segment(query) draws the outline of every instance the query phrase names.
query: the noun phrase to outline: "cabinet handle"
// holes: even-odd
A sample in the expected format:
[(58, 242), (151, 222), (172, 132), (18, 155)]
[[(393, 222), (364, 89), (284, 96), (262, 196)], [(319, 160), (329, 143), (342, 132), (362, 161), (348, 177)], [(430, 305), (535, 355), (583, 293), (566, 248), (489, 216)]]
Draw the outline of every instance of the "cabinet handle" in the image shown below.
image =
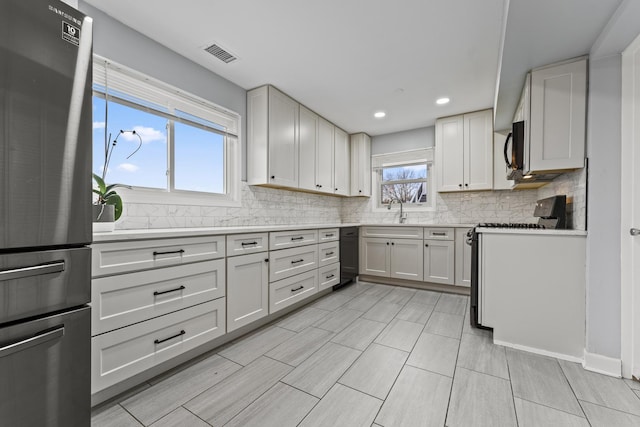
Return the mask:
[(386, 241), (386, 245), (389, 245), (391, 243), (387, 242)]
[(393, 243), (392, 241), (391, 245), (395, 245), (394, 241)]
[(269, 178), (274, 179), (275, 179), (275, 175), (274, 177), (273, 175)]
[(186, 334), (185, 330), (181, 330), (180, 332), (174, 335), (164, 339), (159, 340), (159, 339), (154, 340), (154, 344), (160, 344), (165, 342), (183, 335)]
[(446, 233), (444, 232), (432, 232), (432, 235), (437, 236), (446, 236)]
[(292, 236), (291, 241), (296, 241), (305, 239), (304, 238), (304, 236), (301, 236), (297, 237), (293, 237)]
[(269, 261), (269, 259), (268, 258), (263, 261), (268, 263)]
[(305, 288), (303, 287), (305, 286), (300, 286), (297, 288), (291, 289), (291, 292), (295, 292), (300, 290)]
[(154, 257), (158, 255), (178, 254), (182, 254), (186, 251), (184, 249), (179, 249), (181, 250), (169, 251), (154, 251), (153, 254)]
[(467, 183), (465, 183), (465, 187), (468, 187), (470, 185)]
[(429, 247), (429, 245), (427, 244), (425, 244), (425, 247)]
[(333, 274), (326, 276), (326, 279), (329, 279), (335, 277), (335, 275)]
[(180, 286), (176, 288), (164, 291), (154, 291), (153, 294), (155, 296), (169, 293), (179, 291), (186, 289), (187, 288), (183, 285)]
[(338, 191), (338, 188), (335, 188), (335, 191)]
[(359, 193), (362, 193), (362, 190), (359, 190)]
[(458, 184), (459, 188), (462, 188), (462, 184)]
[(328, 252), (327, 251), (326, 256), (330, 256), (334, 254), (333, 250), (332, 252)]
[(248, 246), (255, 245), (259, 244), (255, 241), (253, 242), (242, 242), (241, 245), (243, 246)]
[(304, 261), (304, 259), (300, 259), (298, 260), (293, 260), (292, 259), (291, 264), (296, 264)]
[(328, 234), (325, 234), (325, 237), (332, 237), (335, 235), (332, 233)]

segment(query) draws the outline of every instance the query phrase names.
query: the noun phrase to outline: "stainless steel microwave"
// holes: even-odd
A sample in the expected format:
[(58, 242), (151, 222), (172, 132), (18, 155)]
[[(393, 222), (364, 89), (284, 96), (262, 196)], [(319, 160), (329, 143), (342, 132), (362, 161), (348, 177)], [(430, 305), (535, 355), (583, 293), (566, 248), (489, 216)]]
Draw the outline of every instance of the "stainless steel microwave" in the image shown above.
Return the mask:
[[(525, 122), (523, 121), (513, 122), (512, 128), (512, 132), (508, 135), (504, 145), (504, 158), (507, 168), (507, 179), (519, 181), (523, 177), (524, 161), (525, 139)], [(511, 142), (511, 149), (509, 152), (509, 146)]]

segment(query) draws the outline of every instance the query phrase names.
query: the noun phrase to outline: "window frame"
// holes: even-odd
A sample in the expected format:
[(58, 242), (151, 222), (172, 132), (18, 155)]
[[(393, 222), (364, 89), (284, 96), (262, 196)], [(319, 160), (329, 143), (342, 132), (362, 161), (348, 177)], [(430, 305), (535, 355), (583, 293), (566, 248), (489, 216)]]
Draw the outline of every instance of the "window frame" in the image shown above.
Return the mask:
[[(426, 179), (427, 195), (427, 202), (419, 203), (403, 203), (403, 210), (419, 212), (436, 211), (436, 204), (433, 162), (433, 148), (430, 148), (383, 154), (372, 156), (372, 181), (374, 185), (374, 191), (372, 191), (372, 208), (373, 212), (385, 212), (399, 210), (399, 203), (391, 203), (391, 209), (388, 208), (389, 204), (382, 204), (382, 186), (395, 183), (424, 182)], [(404, 180), (386, 181), (383, 180), (383, 169), (387, 168), (419, 165), (420, 164), (425, 164), (427, 169), (427, 174), (426, 178)]]
[[(167, 180), (165, 189), (138, 186), (117, 189), (125, 204), (136, 203), (174, 205), (193, 205), (219, 207), (241, 207), (241, 164), (240, 141), (241, 118), (239, 114), (138, 72), (113, 62), (98, 55), (94, 55), (94, 84), (93, 95), (103, 98), (106, 103), (114, 102), (162, 117), (167, 120)], [(223, 180), (223, 193), (216, 193), (175, 189), (175, 154), (174, 125), (175, 121), (221, 135), (223, 139), (224, 173)], [(188, 114), (205, 122), (209, 122), (214, 126), (208, 126), (188, 119), (175, 111)], [(114, 89), (109, 87), (109, 80), (115, 80)], [(149, 91), (149, 98), (145, 96), (145, 91)], [(214, 121), (219, 118), (222, 124)], [(125, 96), (116, 96), (119, 92)], [(126, 92), (129, 87), (132, 92)]]

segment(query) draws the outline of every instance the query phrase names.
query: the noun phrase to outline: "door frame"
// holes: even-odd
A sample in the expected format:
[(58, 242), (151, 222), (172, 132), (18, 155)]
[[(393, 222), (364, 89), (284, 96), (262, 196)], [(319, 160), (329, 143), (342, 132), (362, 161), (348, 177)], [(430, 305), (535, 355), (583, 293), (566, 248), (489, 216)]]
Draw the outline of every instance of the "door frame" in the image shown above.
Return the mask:
[[(640, 210), (640, 166), (636, 166), (640, 161), (640, 127), (640, 123), (634, 123), (634, 112), (640, 112), (640, 99), (634, 98), (634, 78), (640, 73), (640, 65), (634, 68), (633, 59), (634, 53), (640, 55), (640, 35), (622, 52), (621, 131), (621, 289), (621, 346), (622, 376), (626, 378), (636, 377), (640, 379), (640, 263), (634, 264), (633, 259), (640, 259), (640, 237), (632, 237), (629, 232), (631, 227), (640, 228), (640, 224), (634, 218)], [(635, 88), (639, 92), (640, 88)]]

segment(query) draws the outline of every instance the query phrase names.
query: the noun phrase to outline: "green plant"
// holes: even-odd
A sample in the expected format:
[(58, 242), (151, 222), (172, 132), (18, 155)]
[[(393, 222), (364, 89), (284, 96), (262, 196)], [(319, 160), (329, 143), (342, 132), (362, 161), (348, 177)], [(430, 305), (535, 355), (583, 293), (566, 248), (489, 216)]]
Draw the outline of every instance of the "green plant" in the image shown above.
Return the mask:
[(121, 198), (114, 189), (119, 187), (132, 188), (127, 185), (117, 184), (106, 185), (103, 179), (93, 172), (93, 178), (96, 182), (98, 189), (94, 188), (93, 191), (98, 197), (96, 203), (100, 205), (114, 205), (114, 216), (115, 220), (118, 220), (122, 214), (123, 207), (123, 203)]

